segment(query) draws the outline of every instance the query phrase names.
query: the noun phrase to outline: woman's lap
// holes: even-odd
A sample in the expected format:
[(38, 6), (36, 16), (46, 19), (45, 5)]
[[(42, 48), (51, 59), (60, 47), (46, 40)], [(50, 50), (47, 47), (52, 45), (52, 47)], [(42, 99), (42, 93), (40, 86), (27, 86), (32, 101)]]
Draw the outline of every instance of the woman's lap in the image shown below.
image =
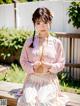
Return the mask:
[(38, 89), (34, 86), (30, 86), (25, 88), (23, 95), (26, 100), (27, 103), (32, 103), (30, 102), (36, 103), (36, 96), (37, 98), (39, 101), (39, 102), (44, 103), (48, 102), (49, 100), (55, 98), (56, 96), (56, 90), (53, 84), (47, 84), (49, 85), (42, 86)]
[[(65, 104), (66, 104), (64, 100), (65, 100), (65, 97), (59, 97), (58, 93), (58, 89), (56, 85), (56, 83), (54, 83), (55, 81), (49, 83), (49, 80), (48, 83), (43, 83), (46, 81), (45, 78), (45, 77), (41, 79), (42, 78), (38, 78), (34, 76), (30, 78), (28, 83), (26, 84), (23, 94), (19, 99), (17, 105), (18, 106), (36, 106), (37, 103), (37, 106), (65, 106)], [(37, 82), (38, 80), (38, 84)], [(53, 78), (54, 80), (54, 77)]]

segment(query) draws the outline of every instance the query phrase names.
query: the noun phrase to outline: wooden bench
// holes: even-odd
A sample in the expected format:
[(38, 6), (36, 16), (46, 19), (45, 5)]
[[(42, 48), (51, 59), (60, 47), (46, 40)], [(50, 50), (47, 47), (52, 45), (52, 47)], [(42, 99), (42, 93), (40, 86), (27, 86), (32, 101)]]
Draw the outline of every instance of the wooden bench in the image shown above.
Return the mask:
[[(7, 99), (8, 106), (16, 106), (17, 101), (18, 97), (16, 96), (16, 92), (20, 90), (22, 88), (22, 84), (17, 83), (13, 83), (9, 82), (0, 81), (0, 99)], [(80, 106), (80, 95), (75, 94), (71, 93), (63, 92), (65, 94), (69, 96), (70, 98), (70, 102), (66, 105), (69, 106)]]
[(0, 81), (0, 99), (7, 99), (7, 102), (8, 106), (16, 106), (17, 101), (18, 97), (17, 98), (16, 93), (22, 88), (22, 84), (17, 83), (13, 83), (9, 82)]

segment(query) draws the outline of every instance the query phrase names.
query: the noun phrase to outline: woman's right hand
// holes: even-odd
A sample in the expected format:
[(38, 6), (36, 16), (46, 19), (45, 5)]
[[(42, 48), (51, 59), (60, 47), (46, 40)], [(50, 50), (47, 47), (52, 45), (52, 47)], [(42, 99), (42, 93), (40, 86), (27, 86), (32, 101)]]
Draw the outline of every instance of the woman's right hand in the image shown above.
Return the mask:
[(43, 73), (43, 66), (41, 62), (40, 61), (36, 61), (38, 62), (35, 62), (33, 68), (35, 73)]
[(41, 62), (40, 61), (36, 61), (33, 65), (33, 69), (35, 70), (39, 69), (38, 68), (41, 64)]

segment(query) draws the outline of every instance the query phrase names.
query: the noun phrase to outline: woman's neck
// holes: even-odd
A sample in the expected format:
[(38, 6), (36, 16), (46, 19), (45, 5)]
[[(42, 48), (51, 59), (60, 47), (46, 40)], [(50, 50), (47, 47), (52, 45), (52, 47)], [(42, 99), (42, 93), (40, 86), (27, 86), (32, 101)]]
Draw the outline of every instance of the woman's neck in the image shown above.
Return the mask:
[(43, 43), (44, 42), (48, 43), (48, 39), (49, 35), (43, 36), (45, 35), (39, 35), (37, 36), (39, 40), (39, 45), (42, 45)]

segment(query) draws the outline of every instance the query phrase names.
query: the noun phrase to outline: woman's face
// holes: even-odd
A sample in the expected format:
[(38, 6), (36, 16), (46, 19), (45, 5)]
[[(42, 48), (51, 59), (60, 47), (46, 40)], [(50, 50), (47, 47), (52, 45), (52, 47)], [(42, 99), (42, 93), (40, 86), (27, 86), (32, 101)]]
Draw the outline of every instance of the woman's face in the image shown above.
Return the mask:
[(35, 28), (38, 34), (41, 35), (45, 35), (47, 32), (48, 34), (48, 32), (50, 28), (50, 23), (48, 22), (44, 22), (40, 20), (37, 20), (35, 24)]

